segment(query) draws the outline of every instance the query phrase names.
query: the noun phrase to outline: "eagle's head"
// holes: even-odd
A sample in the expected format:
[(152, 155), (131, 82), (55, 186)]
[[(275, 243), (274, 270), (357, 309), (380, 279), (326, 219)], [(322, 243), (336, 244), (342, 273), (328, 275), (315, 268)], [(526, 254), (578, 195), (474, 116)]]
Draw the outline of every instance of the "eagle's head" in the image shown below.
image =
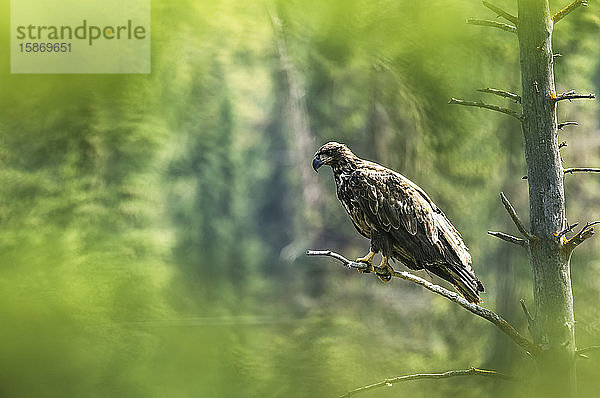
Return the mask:
[(328, 165), (334, 168), (342, 166), (356, 158), (356, 157), (346, 145), (335, 142), (328, 142), (321, 147), (315, 154), (312, 165), (316, 172), (323, 165)]

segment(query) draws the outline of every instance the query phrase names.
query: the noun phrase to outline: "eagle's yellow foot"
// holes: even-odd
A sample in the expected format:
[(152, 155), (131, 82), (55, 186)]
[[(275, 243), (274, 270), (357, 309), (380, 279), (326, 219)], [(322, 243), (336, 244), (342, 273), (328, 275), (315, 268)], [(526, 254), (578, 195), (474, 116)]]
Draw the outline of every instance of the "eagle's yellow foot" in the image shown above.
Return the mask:
[(388, 262), (388, 258), (384, 255), (380, 264), (376, 269), (375, 271), (379, 279), (383, 282), (388, 282), (391, 278), (394, 271), (394, 269), (390, 266)]
[(374, 267), (372, 261), (373, 258), (375, 254), (372, 250), (366, 256), (362, 257), (360, 257), (355, 260), (356, 262), (365, 263), (369, 266), (367, 268), (363, 270), (359, 269), (358, 271), (362, 273), (370, 273), (374, 271)]

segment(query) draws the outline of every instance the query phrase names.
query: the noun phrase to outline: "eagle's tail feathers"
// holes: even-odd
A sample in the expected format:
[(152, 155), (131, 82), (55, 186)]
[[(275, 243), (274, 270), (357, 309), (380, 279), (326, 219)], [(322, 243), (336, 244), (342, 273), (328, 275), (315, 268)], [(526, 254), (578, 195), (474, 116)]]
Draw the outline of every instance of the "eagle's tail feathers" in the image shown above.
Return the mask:
[(453, 283), (461, 294), (471, 303), (478, 303), (482, 301), (479, 296), (479, 292), (483, 292), (484, 290), (483, 284), (477, 279), (473, 272), (460, 265), (448, 264), (449, 270), (453, 278)]
[(479, 293), (484, 291), (483, 285), (470, 270), (466, 269), (463, 265), (451, 264), (446, 263), (444, 264), (436, 263), (438, 264), (431, 264), (427, 268), (432, 272), (443, 279), (451, 283), (462, 296), (470, 302), (475, 304), (481, 302), (479, 295)]

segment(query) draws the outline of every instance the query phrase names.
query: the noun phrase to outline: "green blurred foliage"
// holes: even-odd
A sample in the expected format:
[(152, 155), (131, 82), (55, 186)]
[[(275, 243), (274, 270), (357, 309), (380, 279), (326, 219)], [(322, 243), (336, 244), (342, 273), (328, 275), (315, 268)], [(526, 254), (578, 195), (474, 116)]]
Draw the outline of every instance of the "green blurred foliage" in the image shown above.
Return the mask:
[[(308, 248), (329, 248), (354, 257), (365, 253), (369, 244), (357, 235), (337, 201), (328, 172), (313, 175), (322, 193), (319, 203), (303, 203), (300, 169), (310, 167), (310, 156), (301, 163), (295, 160), (294, 131), (289, 122), (290, 87), (277, 48), (272, 19), (280, 20), (283, 42), (299, 83), (315, 148), (330, 139), (347, 143), (357, 154), (399, 170), (424, 188), (460, 230), (471, 250), (476, 271), (487, 288), (483, 303), (509, 319), (520, 330), (527, 330), (517, 299), (533, 300), (526, 255), (485, 235), (487, 230), (514, 230), (499, 204), (498, 191), (505, 191), (526, 220), (527, 188), (519, 124), (495, 113), (446, 105), (452, 96), (516, 107), (514, 103), (473, 91), (488, 86), (519, 92), (518, 43), (510, 33), (464, 24), (466, 17), (494, 18), (479, 2), (350, 1), (208, 2), (152, 2), (152, 75), (10, 75), (8, 56), (1, 60), (0, 99), (0, 396), (148, 397), (337, 396), (353, 388), (396, 375), (481, 366), (521, 375), (533, 370), (530, 361), (488, 323), (418, 287), (397, 280), (383, 286), (373, 277), (357, 275), (323, 259), (305, 259), (301, 252)], [(555, 33), (556, 73), (559, 90), (597, 91), (600, 81), (599, 9), (593, 3), (562, 20)], [(600, 244), (593, 240), (577, 251), (572, 260), (579, 346), (600, 343), (597, 301), (600, 290)], [(566, 166), (597, 166), (600, 162), (598, 105), (591, 103), (560, 104), (560, 120), (578, 120), (581, 127), (560, 132), (568, 143), (562, 154)], [(363, 396), (448, 396), (479, 397), (520, 396), (519, 385), (476, 378), (413, 382), (376, 391)], [(570, 176), (566, 184), (570, 222), (598, 219), (600, 182), (594, 175)], [(578, 367), (581, 396), (593, 396), (599, 385), (600, 357), (593, 355)], [(6, 0), (0, 10), (2, 31), (9, 32), (9, 8)], [(301, 218), (308, 206), (317, 209), (321, 222)], [(9, 54), (8, 34), (0, 36), (0, 47)], [(497, 4), (514, 11), (514, 2), (498, 0)], [(306, 230), (315, 231), (316, 241), (307, 241)], [(553, 10), (564, 4), (552, 1)]]

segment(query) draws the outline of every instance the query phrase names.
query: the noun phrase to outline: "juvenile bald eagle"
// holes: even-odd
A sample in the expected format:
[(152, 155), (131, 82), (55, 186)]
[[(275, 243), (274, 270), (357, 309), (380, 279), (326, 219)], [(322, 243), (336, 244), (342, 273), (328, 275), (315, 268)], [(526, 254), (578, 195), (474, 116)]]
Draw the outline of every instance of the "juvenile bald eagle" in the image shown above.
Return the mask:
[[(473, 303), (480, 302), (479, 293), (484, 291), (483, 285), (476, 277), (471, 267), (471, 257), (459, 233), (423, 190), (401, 174), (375, 163), (361, 159), (352, 153), (347, 146), (334, 142), (329, 142), (321, 147), (315, 154), (312, 164), (316, 172), (323, 165), (331, 166), (337, 189), (337, 196), (349, 215), (355, 227), (360, 234), (371, 240), (370, 252), (365, 256), (356, 260), (368, 264), (367, 272), (375, 271), (382, 281), (390, 280), (393, 269), (388, 263), (389, 259), (398, 260), (412, 270), (425, 269), (449, 282), (469, 301)], [(382, 252), (382, 261), (378, 267), (373, 267), (372, 260), (377, 252)]]

